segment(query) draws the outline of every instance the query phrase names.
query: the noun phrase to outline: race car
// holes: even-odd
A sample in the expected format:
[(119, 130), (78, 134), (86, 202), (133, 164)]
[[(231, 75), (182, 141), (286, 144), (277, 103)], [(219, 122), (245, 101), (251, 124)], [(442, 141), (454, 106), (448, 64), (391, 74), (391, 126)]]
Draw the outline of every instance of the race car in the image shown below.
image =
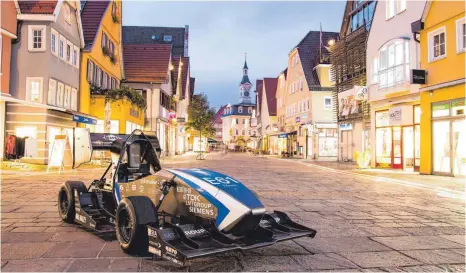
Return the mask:
[(307, 236), (312, 237), (316, 236), (316, 231), (292, 221), (285, 213), (278, 211), (268, 213), (256, 194), (235, 178), (210, 170), (195, 168), (162, 169), (159, 161), (160, 147), (157, 137), (147, 136), (140, 130), (136, 130), (130, 135), (117, 135), (103, 134), (91, 135), (92, 148), (110, 150), (111, 162), (101, 178), (93, 181), (88, 188), (82, 181), (67, 181), (61, 187), (58, 194), (58, 208), (61, 218), (68, 223), (75, 223), (99, 232), (116, 232), (116, 236), (123, 251), (130, 254), (143, 254), (149, 252), (179, 265), (184, 265), (187, 260), (219, 253), (269, 246), (277, 242)]

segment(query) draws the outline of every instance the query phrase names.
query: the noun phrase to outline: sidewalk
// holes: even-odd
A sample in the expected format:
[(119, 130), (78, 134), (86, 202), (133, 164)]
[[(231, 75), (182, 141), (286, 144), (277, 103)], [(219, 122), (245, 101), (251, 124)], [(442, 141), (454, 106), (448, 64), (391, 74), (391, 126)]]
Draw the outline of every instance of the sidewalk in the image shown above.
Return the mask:
[(355, 162), (339, 162), (317, 161), (301, 159), (287, 159), (270, 156), (266, 157), (278, 160), (288, 161), (316, 168), (327, 170), (330, 172), (349, 175), (355, 175), (361, 177), (370, 179), (377, 182), (382, 182), (400, 184), (406, 186), (431, 190), (437, 192), (439, 196), (456, 198), (461, 199), (466, 199), (465, 191), (466, 179), (464, 178), (439, 176), (433, 175), (422, 175), (416, 172), (388, 169), (357, 169)]

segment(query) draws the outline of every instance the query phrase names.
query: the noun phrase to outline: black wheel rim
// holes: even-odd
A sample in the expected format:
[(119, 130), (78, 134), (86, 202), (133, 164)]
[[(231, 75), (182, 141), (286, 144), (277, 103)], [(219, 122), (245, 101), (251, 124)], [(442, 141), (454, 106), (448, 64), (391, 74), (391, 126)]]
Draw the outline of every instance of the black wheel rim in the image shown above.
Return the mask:
[(122, 208), (119, 213), (118, 226), (119, 232), (121, 236), (121, 238), (125, 243), (129, 242), (132, 235), (132, 224), (130, 219), (129, 214), (126, 208)]
[(68, 210), (69, 204), (69, 202), (67, 194), (65, 190), (63, 188), (60, 192), (59, 206), (60, 212), (62, 215), (66, 215)]

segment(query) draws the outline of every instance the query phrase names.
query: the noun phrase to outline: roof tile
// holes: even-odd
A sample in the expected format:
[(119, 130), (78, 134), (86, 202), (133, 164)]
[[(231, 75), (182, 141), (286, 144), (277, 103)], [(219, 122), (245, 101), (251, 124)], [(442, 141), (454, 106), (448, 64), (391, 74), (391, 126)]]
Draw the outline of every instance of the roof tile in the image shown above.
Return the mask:
[(54, 11), (58, 1), (50, 1), (36, 0), (20, 1), (22, 0), (18, 1), (18, 2), (21, 13), (26, 14), (53, 14)]
[(82, 25), (84, 37), (85, 42), (86, 46), (92, 45), (106, 10), (109, 5), (110, 1), (105, 0), (103, 1), (86, 1), (81, 13)]
[(263, 79), (264, 85), (264, 89), (267, 101), (269, 116), (275, 116), (277, 107), (276, 106), (276, 98), (275, 96), (277, 87), (278, 79), (276, 78), (265, 78)]
[(171, 45), (169, 44), (164, 45), (160, 44), (131, 44), (123, 46), (123, 54), (126, 80), (130, 82), (142, 82), (165, 83), (166, 81), (169, 69), (169, 63), (171, 55)]

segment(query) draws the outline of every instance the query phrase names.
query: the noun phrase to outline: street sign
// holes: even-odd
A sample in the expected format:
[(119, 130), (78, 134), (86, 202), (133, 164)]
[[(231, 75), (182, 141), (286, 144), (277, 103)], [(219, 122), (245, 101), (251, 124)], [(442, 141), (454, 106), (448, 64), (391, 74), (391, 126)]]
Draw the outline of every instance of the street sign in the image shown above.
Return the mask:
[(98, 120), (90, 118), (74, 114), (73, 113), (73, 118), (72, 116), (73, 121), (80, 123), (90, 124), (92, 125), (96, 125)]

